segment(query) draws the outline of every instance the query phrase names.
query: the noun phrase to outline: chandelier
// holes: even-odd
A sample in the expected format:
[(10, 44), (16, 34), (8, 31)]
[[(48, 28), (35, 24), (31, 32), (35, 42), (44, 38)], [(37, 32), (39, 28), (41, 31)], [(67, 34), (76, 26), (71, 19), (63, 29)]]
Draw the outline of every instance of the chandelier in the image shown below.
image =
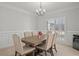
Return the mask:
[(36, 9), (36, 15), (41, 16), (43, 16), (45, 13), (46, 11), (47, 10), (42, 8), (42, 3), (40, 1), (40, 8), (38, 9)]

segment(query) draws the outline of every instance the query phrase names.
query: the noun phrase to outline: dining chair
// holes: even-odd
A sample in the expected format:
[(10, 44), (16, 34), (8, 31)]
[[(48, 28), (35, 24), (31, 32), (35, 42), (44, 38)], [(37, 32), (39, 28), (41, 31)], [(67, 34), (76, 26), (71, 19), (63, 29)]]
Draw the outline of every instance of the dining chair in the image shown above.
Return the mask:
[(24, 36), (25, 38), (31, 36), (32, 36), (32, 32), (24, 32)]
[(38, 34), (38, 32), (32, 32), (32, 36), (37, 36)]
[(13, 38), (15, 49), (15, 57), (18, 53), (20, 56), (29, 54), (29, 53), (33, 52), (33, 56), (34, 54), (34, 52), (35, 48), (28, 46), (22, 46), (22, 44), (20, 43), (22, 43), (20, 38), (17, 34), (13, 34)]
[(57, 52), (56, 43), (57, 36), (57, 32), (56, 32), (52, 35), (54, 36), (52, 42), (52, 48), (55, 49), (56, 53)]
[(44, 34), (46, 34), (46, 32), (44, 31), (41, 32)]
[(43, 45), (39, 45), (38, 44), (37, 49), (44, 51), (46, 56), (47, 56), (47, 54), (48, 50), (51, 54), (52, 55), (54, 55), (52, 49), (52, 40), (53, 36), (51, 32), (48, 32), (47, 35), (46, 43), (42, 44)]

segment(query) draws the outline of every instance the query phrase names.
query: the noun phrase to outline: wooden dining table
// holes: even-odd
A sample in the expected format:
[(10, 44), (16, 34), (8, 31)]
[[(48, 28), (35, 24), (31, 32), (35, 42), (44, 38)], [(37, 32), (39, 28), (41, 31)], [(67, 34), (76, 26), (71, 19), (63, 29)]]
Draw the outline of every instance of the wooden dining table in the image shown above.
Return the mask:
[(24, 42), (26, 44), (28, 44), (32, 46), (36, 46), (40, 44), (45, 41), (46, 41), (46, 39), (45, 35), (41, 36), (40, 38), (37, 36), (32, 36), (26, 37), (21, 39), (23, 43)]

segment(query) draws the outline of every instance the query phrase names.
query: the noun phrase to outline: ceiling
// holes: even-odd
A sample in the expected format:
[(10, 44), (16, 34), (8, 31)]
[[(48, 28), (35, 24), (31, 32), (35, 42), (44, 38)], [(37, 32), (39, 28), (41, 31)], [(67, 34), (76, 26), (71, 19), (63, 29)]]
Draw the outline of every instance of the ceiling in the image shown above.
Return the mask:
[[(58, 10), (66, 8), (71, 8), (72, 7), (79, 6), (79, 3), (77, 2), (42, 2), (42, 6), (45, 10), (46, 8), (47, 13)], [(0, 5), (7, 5), (11, 7), (14, 7), (18, 9), (22, 9), (31, 13), (35, 13), (35, 11), (38, 7), (39, 9), (40, 2), (0, 2)]]

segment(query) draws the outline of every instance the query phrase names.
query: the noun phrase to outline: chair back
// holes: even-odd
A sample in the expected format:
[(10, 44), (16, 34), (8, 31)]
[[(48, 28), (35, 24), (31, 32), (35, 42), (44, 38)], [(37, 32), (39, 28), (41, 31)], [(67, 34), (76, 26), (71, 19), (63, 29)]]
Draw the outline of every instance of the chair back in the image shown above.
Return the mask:
[(53, 35), (52, 43), (52, 47), (56, 42), (57, 35), (56, 31)]
[(24, 32), (24, 37), (27, 37), (32, 36), (32, 32)]
[(53, 37), (52, 32), (48, 32), (47, 35), (46, 45), (46, 49), (47, 51), (50, 47), (51, 49), (52, 43), (52, 39)]
[(33, 34), (33, 36), (37, 36), (38, 34), (38, 32), (32, 32)]
[(21, 44), (22, 43), (20, 38), (17, 34), (13, 34), (13, 38), (15, 49), (15, 51), (22, 52), (23, 50), (23, 48)]

